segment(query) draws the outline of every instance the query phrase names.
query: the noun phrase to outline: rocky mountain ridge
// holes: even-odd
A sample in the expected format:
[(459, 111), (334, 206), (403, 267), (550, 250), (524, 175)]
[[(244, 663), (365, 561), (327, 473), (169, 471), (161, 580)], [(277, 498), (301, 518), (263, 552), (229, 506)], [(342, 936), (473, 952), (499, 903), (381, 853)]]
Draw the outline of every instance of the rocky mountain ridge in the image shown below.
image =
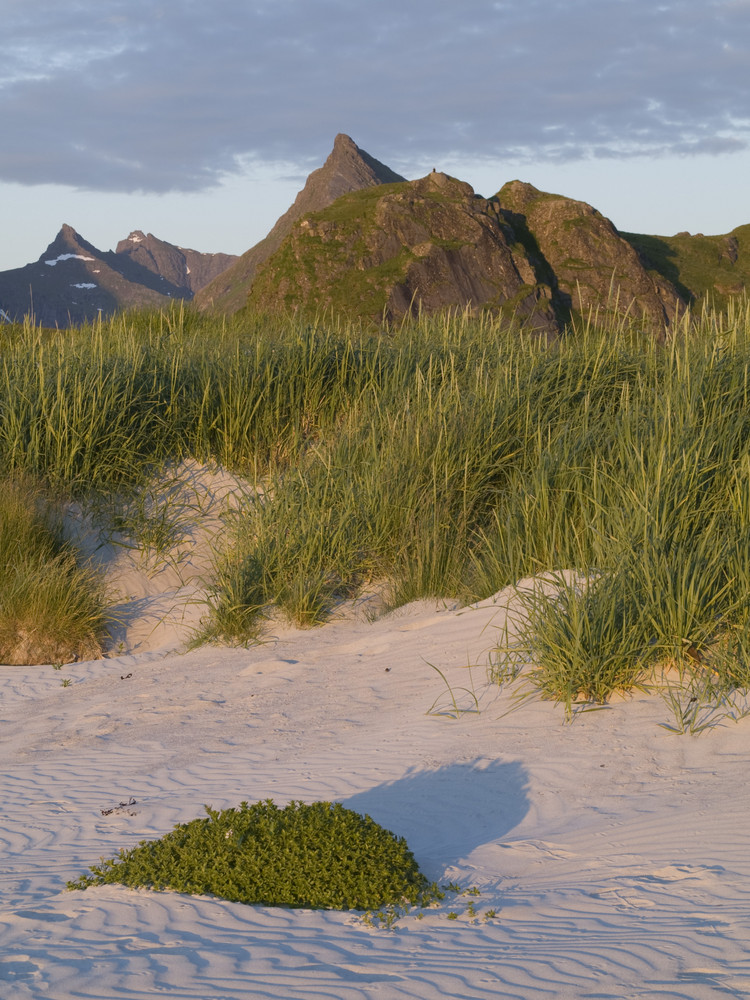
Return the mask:
[(663, 329), (685, 306), (685, 300), (666, 278), (649, 272), (634, 249), (601, 214), (585, 203), (543, 193), (523, 182), (513, 181), (488, 200), (476, 195), (470, 185), (436, 171), (422, 179), (383, 186), (345, 195), (327, 208), (299, 220), (256, 277), (249, 290), (249, 308), (341, 313), (353, 318), (394, 320), (421, 309), (429, 312), (450, 307), (509, 312), (550, 336), (560, 331), (572, 315), (596, 307), (616, 313), (630, 312)]
[(612, 222), (587, 203), (562, 196), (541, 192), (530, 184), (515, 180), (504, 185), (495, 196), (502, 218), (540, 267), (540, 275), (549, 285), (558, 317), (567, 320), (574, 313), (580, 314), (597, 308), (619, 313), (631, 312), (657, 325), (669, 325), (687, 304), (688, 299), (664, 276), (649, 269), (634, 248), (618, 231)]
[(348, 137), (339, 135), (324, 167), (310, 175), (306, 186), (266, 239), (255, 246), (195, 298), (198, 308), (232, 313), (243, 307), (317, 312), (329, 310), (354, 319), (396, 318), (416, 309), (465, 308), (513, 313), (546, 333), (557, 333), (574, 317), (595, 309), (636, 318), (661, 331), (688, 307), (707, 299), (722, 307), (731, 295), (750, 287), (750, 226), (739, 228), (725, 238), (679, 234), (671, 239), (619, 232), (612, 222), (587, 203), (541, 191), (519, 180), (508, 182), (490, 199), (475, 194), (469, 185), (436, 172), (417, 181), (405, 181), (374, 160), (378, 170), (364, 179), (355, 172), (343, 193), (320, 184), (341, 157), (344, 166), (370, 158)]
[(118, 242), (115, 251), (123, 267), (126, 259), (139, 268), (143, 268), (151, 272), (170, 286), (168, 293), (171, 297), (191, 298), (237, 260), (237, 256), (221, 253), (202, 253), (192, 249), (182, 248), (161, 240), (152, 235), (136, 229), (125, 239)]

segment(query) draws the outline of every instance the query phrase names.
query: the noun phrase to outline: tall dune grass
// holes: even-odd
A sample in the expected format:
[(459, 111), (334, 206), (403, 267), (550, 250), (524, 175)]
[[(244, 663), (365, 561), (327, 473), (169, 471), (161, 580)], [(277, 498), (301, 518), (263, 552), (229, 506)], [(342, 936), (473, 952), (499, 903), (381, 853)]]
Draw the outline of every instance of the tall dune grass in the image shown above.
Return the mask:
[(0, 360), (0, 470), (31, 473), (78, 493), (133, 484), (162, 463), (188, 456), (210, 459), (255, 475), (295, 454), (310, 434), (330, 425), (357, 390), (358, 362), (348, 338), (322, 331), (292, 328), (255, 330), (253, 326), (229, 333), (221, 323), (202, 321), (186, 310), (177, 308), (170, 314), (124, 314), (105, 324), (64, 331), (41, 331), (28, 324), (7, 335)]
[(739, 298), (727, 312), (684, 316), (681, 327), (661, 341), (631, 321), (591, 318), (552, 344), (497, 318), (456, 315), (417, 318), (397, 329), (375, 333), (329, 324), (246, 316), (217, 321), (178, 307), (168, 314), (126, 314), (104, 324), (63, 332), (43, 332), (28, 326), (5, 332), (0, 363), (0, 474), (34, 474), (59, 491), (82, 498), (136, 490), (165, 464), (188, 457), (220, 463), (263, 487), (257, 502), (246, 509), (229, 552), (219, 564), (209, 637), (237, 641), (260, 635), (267, 617), (280, 611), (303, 626), (323, 623), (341, 602), (372, 582), (384, 583), (394, 606), (425, 595), (480, 599), (526, 576), (564, 569), (577, 570), (580, 584), (563, 587), (554, 598), (530, 597), (530, 627), (523, 639), (537, 663), (536, 682), (546, 694), (569, 702), (580, 695), (600, 700), (641, 680), (661, 662), (684, 663), (687, 649), (704, 665), (732, 646), (735, 682), (742, 680), (750, 625), (750, 304)]

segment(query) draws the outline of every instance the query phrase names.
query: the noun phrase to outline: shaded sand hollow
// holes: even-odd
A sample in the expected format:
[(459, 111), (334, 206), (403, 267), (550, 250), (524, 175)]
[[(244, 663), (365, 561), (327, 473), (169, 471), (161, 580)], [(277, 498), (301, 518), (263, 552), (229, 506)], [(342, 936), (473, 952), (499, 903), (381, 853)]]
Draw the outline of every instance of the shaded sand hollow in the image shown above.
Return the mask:
[[(750, 853), (747, 848), (750, 793), (746, 779), (750, 727), (725, 719), (699, 737), (673, 736), (657, 725), (670, 715), (660, 696), (639, 694), (564, 725), (560, 709), (532, 698), (519, 706), (510, 693), (486, 682), (499, 626), (518, 601), (510, 590), (469, 608), (422, 601), (372, 621), (357, 608), (323, 628), (305, 631), (280, 626), (255, 648), (180, 650), (206, 591), (203, 543), (192, 536), (192, 565), (149, 575), (135, 550), (98, 554), (122, 587), (121, 602), (131, 613), (109, 658), (62, 667), (0, 667), (0, 802), (0, 999), (173, 1000), (463, 998), (721, 998), (750, 995)], [(105, 887), (69, 892), (64, 885), (100, 859), (202, 814), (204, 803), (220, 808), (264, 798), (341, 801), (405, 837), (428, 878), (478, 889), (475, 897), (448, 895), (438, 907), (405, 915), (389, 930), (369, 927), (360, 914), (244, 906), (210, 898)], [(222, 528), (218, 509), (204, 509), (203, 542)], [(127, 595), (127, 579), (141, 579), (142, 593)], [(444, 682), (430, 664), (439, 668), (453, 689), (456, 707)]]

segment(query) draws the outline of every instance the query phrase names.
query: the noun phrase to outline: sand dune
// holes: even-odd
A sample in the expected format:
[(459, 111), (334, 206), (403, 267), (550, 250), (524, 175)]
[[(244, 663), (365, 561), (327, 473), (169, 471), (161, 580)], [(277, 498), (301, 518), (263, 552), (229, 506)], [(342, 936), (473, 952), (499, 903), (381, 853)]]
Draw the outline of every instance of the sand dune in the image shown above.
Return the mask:
[[(252, 650), (206, 648), (181, 655), (149, 652), (66, 666), (1, 668), (3, 734), (0, 938), (0, 995), (4, 998), (191, 998), (359, 998), (624, 997), (715, 998), (750, 994), (747, 728), (728, 722), (696, 738), (671, 736), (656, 724), (667, 716), (661, 699), (641, 695), (563, 726), (561, 710), (533, 700), (514, 710), (511, 696), (486, 683), (485, 670), (509, 594), (471, 609), (455, 609), (420, 603), (372, 623), (353, 618), (310, 631), (284, 630)], [(402, 917), (391, 931), (371, 928), (356, 913), (296, 911), (107, 886), (68, 893), (63, 885), (99, 859), (201, 814), (204, 802), (218, 808), (267, 797), (278, 801), (336, 799), (405, 836), (428, 877), (479, 889), (479, 897), (449, 895), (438, 907)], [(481, 711), (455, 717), (424, 714), (446, 689), (429, 662), (439, 666), (453, 687), (474, 687)]]
[[(305, 631), (279, 626), (261, 645), (248, 649), (204, 648), (182, 653), (203, 609), (211, 563), (239, 484), (188, 466), (183, 472), (199, 510), (171, 563), (158, 567), (130, 548), (104, 541), (81, 515), (70, 529), (118, 587), (125, 620), (108, 659), (62, 667), (0, 667), (2, 758), (0, 773), (0, 999), (243, 1000), (247, 998), (357, 1000), (473, 998), (717, 998), (750, 995), (750, 860), (747, 849), (747, 727), (725, 719), (698, 738), (673, 736), (657, 725), (669, 716), (661, 698), (640, 694), (564, 725), (562, 710), (533, 699), (522, 704), (487, 681), (487, 668), (505, 616), (520, 613), (512, 590), (469, 608), (423, 601), (371, 622), (357, 606), (326, 627)], [(104, 886), (69, 893), (64, 884), (104, 858), (202, 814), (204, 803), (220, 808), (269, 797), (282, 804), (294, 799), (340, 801), (405, 837), (428, 878), (478, 889), (479, 896), (449, 894), (437, 907), (403, 915), (390, 930), (368, 925), (361, 914), (244, 906), (215, 899)]]
[(141, 527), (153, 534), (166, 524), (171, 543), (144, 549), (132, 535), (111, 528), (112, 516), (94, 516), (73, 503), (64, 514), (64, 535), (103, 576), (114, 602), (112, 611), (116, 621), (111, 630), (109, 651), (120, 653), (181, 650), (191, 640), (207, 611), (207, 600), (216, 559), (221, 556), (232, 521), (232, 514), (256, 494), (251, 485), (218, 468), (209, 468), (189, 459), (166, 472), (129, 505), (131, 518), (135, 510), (145, 523)]

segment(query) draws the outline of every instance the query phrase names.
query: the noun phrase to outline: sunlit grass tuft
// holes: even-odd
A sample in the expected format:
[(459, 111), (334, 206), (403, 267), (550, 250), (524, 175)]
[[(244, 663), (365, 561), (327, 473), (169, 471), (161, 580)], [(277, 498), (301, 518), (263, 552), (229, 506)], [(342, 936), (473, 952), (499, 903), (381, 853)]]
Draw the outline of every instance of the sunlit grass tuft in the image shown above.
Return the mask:
[(51, 515), (48, 500), (42, 490), (30, 480), (0, 480), (0, 660), (4, 664), (38, 664), (95, 658), (101, 655), (108, 622), (102, 583), (92, 572), (78, 565), (74, 552), (62, 542)]

